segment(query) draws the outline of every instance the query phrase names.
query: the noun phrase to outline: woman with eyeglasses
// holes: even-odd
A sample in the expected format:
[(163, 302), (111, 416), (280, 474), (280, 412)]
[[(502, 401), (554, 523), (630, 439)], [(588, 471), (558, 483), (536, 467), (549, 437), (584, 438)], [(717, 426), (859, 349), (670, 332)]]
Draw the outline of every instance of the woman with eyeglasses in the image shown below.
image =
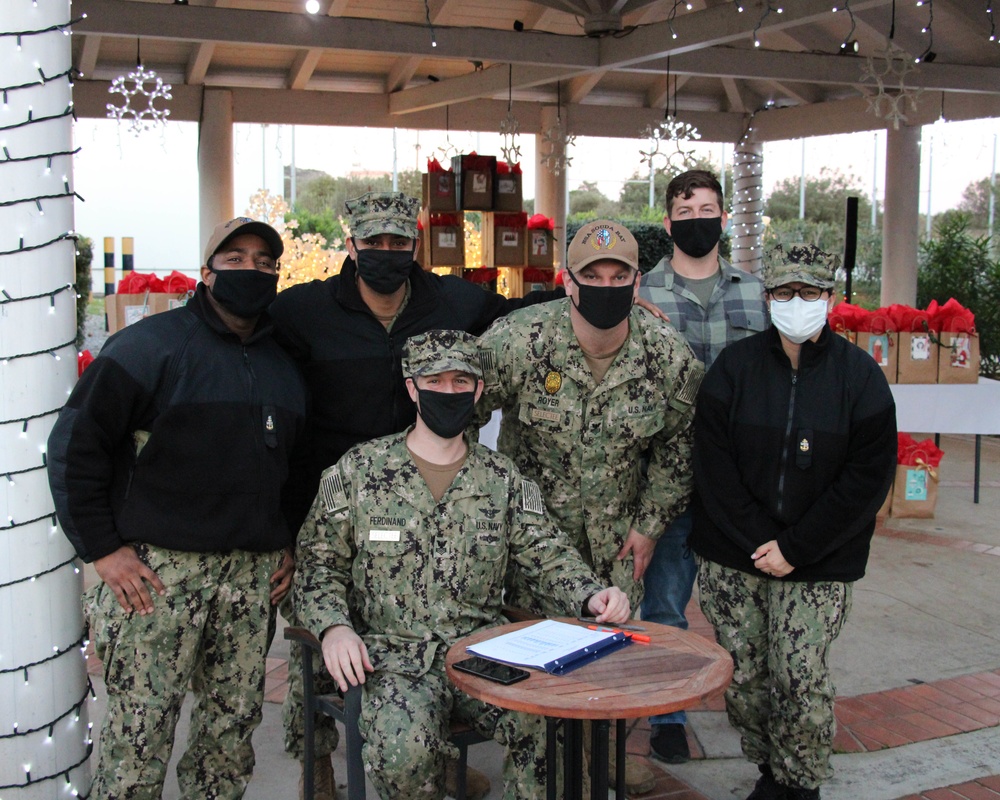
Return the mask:
[(886, 379), (872, 357), (830, 330), (826, 316), (834, 304), (836, 258), (811, 245), (777, 246), (767, 254), (764, 284), (773, 327), (726, 347), (708, 371), (696, 402), (694, 527), (688, 542), (698, 558), (701, 605), (720, 642), (734, 657), (734, 679), (725, 696), (729, 719), (740, 734), (744, 753), (760, 774), (747, 800), (817, 800), (821, 784), (832, 776), (830, 758), (835, 730), (834, 691), (829, 668), (829, 650), (850, 611), (852, 584), (864, 575), (877, 514), (890, 485), (896, 458), (895, 406)]

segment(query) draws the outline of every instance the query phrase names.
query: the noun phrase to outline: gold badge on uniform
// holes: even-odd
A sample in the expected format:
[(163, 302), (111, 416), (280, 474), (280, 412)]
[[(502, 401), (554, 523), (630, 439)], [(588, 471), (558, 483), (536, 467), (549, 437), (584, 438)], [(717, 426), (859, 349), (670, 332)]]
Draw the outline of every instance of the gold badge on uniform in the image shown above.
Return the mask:
[(803, 438), (799, 444), (799, 448), (800, 452), (807, 453), (810, 449), (810, 444), (807, 438)]
[(561, 376), (558, 372), (550, 371), (546, 376), (544, 385), (545, 391), (549, 394), (555, 394), (561, 387)]

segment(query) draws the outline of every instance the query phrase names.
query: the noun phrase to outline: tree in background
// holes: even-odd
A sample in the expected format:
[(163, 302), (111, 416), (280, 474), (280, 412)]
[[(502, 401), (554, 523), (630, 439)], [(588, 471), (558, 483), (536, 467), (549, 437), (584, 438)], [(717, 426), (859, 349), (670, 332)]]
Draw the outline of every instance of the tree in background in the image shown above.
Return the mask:
[[(317, 170), (296, 170), (297, 194), (295, 203), (286, 216), (286, 220), (296, 219), (298, 223), (295, 235), (318, 234), (329, 242), (343, 242), (347, 234), (342, 223), (345, 201), (371, 191), (392, 191), (392, 176), (388, 173), (369, 175), (351, 175), (344, 177), (334, 177)], [(397, 174), (398, 191), (419, 198), (422, 193), (421, 173), (417, 170), (406, 170)], [(286, 169), (286, 197), (290, 196), (290, 181)]]
[(994, 199), (994, 224), (996, 224), (996, 216), (1000, 211), (997, 201), (1000, 200), (1000, 180), (994, 181), (991, 186), (990, 176), (971, 183), (965, 188), (958, 210), (967, 214), (969, 219), (969, 226), (971, 231), (985, 233), (988, 229), (988, 218), (991, 192)]
[(992, 378), (1000, 378), (1000, 262), (990, 258), (988, 237), (972, 235), (969, 230), (970, 219), (967, 214), (959, 212), (949, 215), (937, 224), (934, 237), (922, 243), (919, 251), (917, 301), (918, 307), (925, 308), (933, 299), (942, 304), (952, 297), (975, 314), (976, 329), (980, 337), (981, 375)]
[[(843, 229), (847, 196), (859, 197), (859, 220), (862, 225), (871, 217), (871, 204), (859, 177), (852, 175), (844, 175), (837, 170), (822, 167), (818, 177), (807, 175), (805, 183), (805, 215), (808, 222), (827, 223)], [(800, 180), (792, 176), (779, 182), (767, 199), (764, 214), (774, 219), (785, 220), (799, 220)]]
[[(677, 175), (689, 169), (706, 170), (719, 177), (719, 166), (708, 157), (700, 157), (689, 167), (667, 171), (655, 171), (654, 176), (654, 211), (650, 212), (649, 205), (648, 168), (644, 166), (634, 171), (628, 182), (624, 184), (619, 199), (621, 213), (631, 218), (648, 219), (662, 219), (666, 212), (665, 196), (667, 184)], [(725, 174), (725, 191), (728, 214), (732, 212), (732, 194), (733, 178), (731, 165), (727, 164)]]
[(599, 190), (595, 182), (583, 182), (578, 188), (569, 192), (569, 205), (568, 214), (574, 217), (578, 216), (582, 219), (590, 219), (609, 218), (620, 213), (618, 204), (608, 198)]
[[(871, 228), (871, 203), (858, 177), (823, 167), (819, 176), (807, 176), (805, 182), (805, 219), (799, 219), (800, 193), (800, 180), (791, 176), (777, 184), (765, 203), (764, 215), (770, 219), (764, 235), (764, 247), (768, 248), (777, 242), (808, 242), (827, 252), (843, 255), (844, 251), (847, 197), (858, 196), (858, 238), (855, 269), (852, 278), (852, 303), (870, 308), (878, 307), (880, 294), (882, 241), (880, 223)], [(839, 276), (842, 283), (847, 274)]]

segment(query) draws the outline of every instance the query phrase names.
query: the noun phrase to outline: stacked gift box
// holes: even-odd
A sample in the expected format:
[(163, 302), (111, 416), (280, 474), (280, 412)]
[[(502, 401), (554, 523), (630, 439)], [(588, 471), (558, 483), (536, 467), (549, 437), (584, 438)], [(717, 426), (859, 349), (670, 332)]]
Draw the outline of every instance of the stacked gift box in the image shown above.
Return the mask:
[[(421, 214), (422, 243), (417, 259), (426, 268), (440, 273), (461, 274), (465, 279), (487, 288), (513, 296), (538, 289), (551, 289), (554, 284), (554, 220), (537, 213), (530, 220), (522, 210), (523, 196), (521, 165), (497, 161), (496, 157), (470, 153), (453, 157), (448, 169), (435, 159), (428, 159), (428, 171), (423, 177), (423, 210)], [(482, 263), (465, 264), (465, 211), (479, 212), (481, 216)]]
[(834, 331), (854, 342), (877, 361), (890, 383), (909, 384), (938, 383), (978, 383), (980, 360), (979, 339), (975, 329), (974, 314), (952, 298), (941, 306), (934, 300), (923, 310), (897, 304), (871, 311), (846, 303), (839, 304), (831, 311), (829, 321)]

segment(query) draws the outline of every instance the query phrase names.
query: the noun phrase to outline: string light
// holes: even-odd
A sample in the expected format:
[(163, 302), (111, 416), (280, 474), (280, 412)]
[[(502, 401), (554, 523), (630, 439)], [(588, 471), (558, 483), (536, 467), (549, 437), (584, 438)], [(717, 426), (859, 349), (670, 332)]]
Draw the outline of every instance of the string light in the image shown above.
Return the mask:
[[(10, 548), (10, 569), (0, 585), (0, 597), (9, 606), (18, 602), (36, 604), (39, 592), (44, 597), (70, 594), (52, 591), (51, 583), (80, 582), (78, 565), (66, 556), (66, 543), (51, 540), (59, 532), (53, 511), (35, 504), (43, 496), (35, 489), (45, 483), (46, 455), (43, 441), (59, 408), (45, 408), (65, 401), (60, 389), (47, 388), (55, 359), (65, 365), (76, 344), (73, 340), (50, 346), (53, 331), (63, 331), (55, 311), (75, 310), (76, 290), (71, 284), (73, 231), (52, 231), (51, 224), (80, 197), (71, 187), (69, 159), (80, 150), (71, 146), (72, 100), (61, 106), (78, 73), (62, 66), (71, 62), (70, 27), (86, 15), (67, 21), (55, 5), (31, 3), (36, 10), (24, 17), (38, 23), (37, 29), (0, 31), (0, 38), (19, 53), (6, 64), (1, 92), (4, 114), (0, 135), (0, 171), (6, 184), (21, 190), (4, 196), (0, 209), (14, 209), (25, 224), (3, 230), (0, 260), (14, 276), (23, 272), (24, 284), (11, 278), (0, 290), (0, 310), (11, 325), (30, 317), (32, 328), (26, 332), (28, 345), (0, 356), (6, 386), (22, 380), (20, 392), (4, 396), (10, 418), (2, 420), (8, 461), (0, 469), (11, 497), (31, 497), (31, 504), (10, 504), (0, 531), (18, 539)], [(13, 652), (4, 654), (4, 680), (23, 681), (31, 690), (52, 693), (52, 720), (33, 717), (50, 703), (40, 704), (18, 720), (8, 712), (0, 716), (0, 758), (14, 768), (18, 751), (33, 753), (32, 761), (5, 775), (0, 794), (58, 779), (62, 794), (81, 795), (79, 784), (90, 780), (86, 765), (93, 747), (91, 732), (78, 722), (89, 695), (94, 696), (88, 680), (84, 696), (66, 697), (66, 689), (76, 694), (76, 675), (87, 676), (82, 655), (83, 636), (67, 647), (62, 640), (35, 645), (37, 631), (31, 636), (13, 637)], [(22, 453), (38, 445), (41, 464), (25, 459)], [(38, 552), (45, 557), (40, 565), (18, 554)], [(32, 285), (29, 295), (17, 292), (22, 285)], [(60, 368), (58, 375), (68, 383), (68, 373)], [(61, 283), (49, 276), (65, 276)], [(67, 296), (75, 302), (60, 302)]]
[[(760, 42), (758, 36), (758, 32), (762, 26), (764, 21), (773, 11), (778, 14), (783, 13), (783, 8), (780, 6), (773, 6), (771, 0), (767, 0), (765, 9), (762, 15), (758, 21), (753, 31), (753, 38), (754, 46), (758, 48), (760, 47)], [(742, 12), (742, 6), (737, 9)]]
[(431, 47), (436, 49), (437, 45), (434, 27), (431, 18), (429, 3), (429, 0), (424, 0), (425, 14), (426, 22), (431, 34)]
[[(847, 11), (850, 21), (851, 26), (849, 31), (842, 42), (839, 49), (841, 53), (856, 52), (857, 48), (857, 43), (854, 39), (854, 35), (856, 30), (856, 20), (853, 12), (850, 7), (850, 0), (845, 0), (843, 10)], [(838, 10), (836, 7), (833, 10), (836, 14)], [(853, 49), (850, 48), (853, 41)]]
[(568, 170), (573, 158), (567, 154), (569, 149), (575, 141), (575, 135), (569, 134), (561, 119), (561, 82), (557, 81), (557, 118), (555, 123), (542, 133), (542, 145), (549, 148), (539, 159), (541, 164), (557, 177)]
[[(695, 151), (693, 147), (687, 150), (682, 147), (682, 143), (699, 140), (702, 136), (695, 126), (677, 119), (677, 96), (675, 79), (673, 91), (674, 111), (670, 113), (670, 94), (668, 96), (664, 119), (656, 125), (647, 125), (639, 135), (649, 140), (649, 150), (640, 150), (641, 162), (647, 164), (650, 168), (662, 173), (672, 169), (678, 172), (695, 164)], [(671, 86), (670, 55), (668, 55), (666, 75), (668, 92)], [(661, 145), (668, 142), (673, 144), (673, 151), (661, 150)], [(657, 166), (657, 162), (662, 160), (662, 166)]]
[(508, 101), (507, 114), (501, 122), (499, 131), (503, 140), (501, 148), (501, 153), (507, 164), (511, 167), (520, 162), (521, 152), (517, 139), (519, 131), (519, 123), (512, 111), (512, 64), (508, 64)]
[(445, 167), (452, 157), (459, 154), (459, 150), (455, 146), (450, 139), (450, 105), (445, 105), (445, 111), (446, 123), (445, 127), (446, 135), (445, 143), (437, 148), (436, 152), (440, 154), (440, 160)]
[[(118, 106), (112, 103), (106, 104), (108, 118), (121, 122), (130, 118), (128, 129), (136, 136), (159, 125), (164, 126), (170, 113), (168, 108), (159, 109), (154, 106), (157, 99), (172, 100), (171, 85), (166, 83), (152, 70), (148, 70), (141, 64), (140, 43), (137, 39), (137, 61), (135, 71), (114, 78), (108, 90), (110, 94), (120, 94), (124, 99), (124, 105)], [(135, 105), (141, 96), (145, 98), (146, 107), (142, 108)], [(146, 89), (146, 84), (153, 84), (151, 89)]]
[(894, 129), (898, 130), (901, 121), (907, 121), (905, 107), (908, 102), (914, 112), (917, 107), (917, 98), (922, 94), (922, 89), (905, 86), (906, 75), (916, 67), (908, 54), (900, 48), (890, 39), (883, 50), (874, 57), (870, 56), (866, 58), (866, 65), (862, 68), (861, 82), (874, 81), (877, 87), (876, 94), (868, 98), (868, 110), (878, 117), (892, 121)]
[(927, 34), (928, 38), (927, 46), (921, 55), (916, 57), (915, 63), (928, 62), (934, 61), (935, 55), (932, 50), (933, 42), (933, 32), (932, 28), (933, 22), (933, 0), (917, 0), (916, 6), (920, 7), (926, 4), (928, 8), (928, 22), (921, 30), (921, 32)]
[(986, 13), (990, 22), (990, 32), (988, 38), (989, 42), (996, 42), (997, 40), (993, 8), (992, 7), (992, 0), (986, 0)]

